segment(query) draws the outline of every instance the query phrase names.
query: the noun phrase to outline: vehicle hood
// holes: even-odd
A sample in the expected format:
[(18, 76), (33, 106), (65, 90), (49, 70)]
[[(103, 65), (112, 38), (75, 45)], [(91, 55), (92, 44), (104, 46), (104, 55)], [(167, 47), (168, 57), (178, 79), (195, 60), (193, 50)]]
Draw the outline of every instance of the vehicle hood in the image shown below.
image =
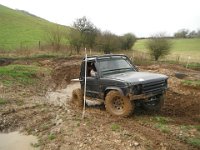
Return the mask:
[(105, 78), (109, 78), (110, 79), (123, 81), (128, 83), (132, 83), (136, 84), (156, 81), (160, 80), (164, 80), (168, 78), (166, 75), (153, 73), (145, 72), (126, 72), (124, 73), (120, 73), (106, 76)]

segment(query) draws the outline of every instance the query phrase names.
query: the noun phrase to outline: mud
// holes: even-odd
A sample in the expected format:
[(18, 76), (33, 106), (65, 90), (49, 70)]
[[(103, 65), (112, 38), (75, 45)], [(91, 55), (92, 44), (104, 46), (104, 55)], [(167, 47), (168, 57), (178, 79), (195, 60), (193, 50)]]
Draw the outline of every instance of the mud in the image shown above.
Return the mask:
[[(189, 86), (184, 86), (180, 83), (184, 80), (200, 80), (200, 71), (197, 71), (189, 69), (184, 68), (177, 65), (154, 65), (152, 66), (146, 67), (142, 67), (142, 70), (147, 70), (151, 72), (160, 73), (167, 75), (169, 77), (168, 81), (168, 85), (169, 87), (167, 91), (165, 103), (165, 105), (162, 111), (162, 114), (170, 116), (186, 117), (191, 118), (199, 122), (200, 118), (200, 90), (195, 87)], [(184, 79), (182, 79), (176, 78), (175, 75), (177, 72), (181, 72), (187, 75)]]
[(57, 88), (61, 89), (66, 87), (66, 85), (70, 83), (71, 79), (78, 78), (79, 78), (80, 72), (80, 66), (81, 62), (80, 59), (78, 60), (72, 60), (65, 62), (58, 62), (58, 64), (57, 64), (53, 67), (52, 78), (53, 81), (55, 85), (54, 89), (59, 89)]
[[(147, 71), (161, 73), (165, 74), (169, 76), (169, 89), (167, 92), (167, 96), (163, 110), (158, 114), (147, 112), (139, 112), (128, 118), (122, 118), (114, 117), (107, 113), (104, 107), (86, 106), (85, 119), (82, 119), (82, 110), (71, 103), (71, 93), (74, 88), (80, 87), (79, 83), (70, 83), (70, 79), (79, 77), (81, 58), (72, 58), (68, 59), (54, 60), (49, 59), (43, 60), (27, 60), (27, 62), (19, 61), (13, 63), (19, 63), (28, 64), (37, 62), (39, 65), (49, 67), (52, 69), (51, 77), (39, 76), (46, 82), (46, 86), (42, 82), (40, 86), (28, 88), (20, 87), (13, 89), (12, 87), (1, 90), (1, 96), (7, 103), (0, 105), (0, 132), (14, 131), (20, 128), (24, 132), (38, 137), (40, 149), (47, 150), (52, 149), (56, 150), (75, 149), (111, 149), (125, 149), (130, 150), (135, 149), (142, 150), (146, 149), (165, 150), (178, 150), (199, 149), (200, 147), (188, 143), (187, 140), (191, 138), (200, 139), (200, 131), (193, 127), (200, 125), (200, 91), (192, 87), (183, 87), (181, 83), (183, 79), (179, 79), (175, 77), (175, 72), (182, 72), (186, 74), (188, 79), (199, 79), (200, 72), (184, 68), (177, 65), (172, 66), (163, 64), (148, 66), (140, 66), (140, 71)], [(160, 116), (168, 119), (167, 123), (155, 122)], [(163, 128), (157, 128), (158, 125)], [(42, 87), (41, 85), (49, 87)], [(182, 127), (185, 127), (183, 131)]]
[(67, 85), (65, 89), (61, 89), (54, 91), (48, 91), (45, 96), (48, 103), (53, 104), (57, 106), (66, 106), (67, 102), (68, 104), (71, 99), (72, 91), (75, 89), (80, 88), (80, 83), (78, 82), (72, 82), (72, 83)]
[(38, 141), (36, 137), (29, 135), (23, 135), (18, 132), (13, 132), (9, 133), (0, 133), (0, 149), (3, 150), (15, 150), (13, 149), (18, 150), (39, 150), (39, 146), (38, 148), (37, 145)]

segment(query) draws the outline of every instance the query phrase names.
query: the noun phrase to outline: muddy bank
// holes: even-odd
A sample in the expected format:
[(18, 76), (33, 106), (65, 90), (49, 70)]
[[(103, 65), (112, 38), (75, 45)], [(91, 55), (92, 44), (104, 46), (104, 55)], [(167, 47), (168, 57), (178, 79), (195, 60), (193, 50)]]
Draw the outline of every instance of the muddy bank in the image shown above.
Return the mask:
[[(190, 118), (198, 122), (200, 122), (200, 90), (194, 87), (190, 86), (183, 86), (182, 82), (185, 80), (200, 80), (200, 71), (197, 71), (189, 69), (176, 65), (165, 65), (160, 64), (162, 65), (143, 66), (141, 70), (143, 71), (147, 71), (157, 73), (161, 73), (166, 75), (169, 77), (168, 82), (168, 88), (166, 96), (165, 105), (162, 111), (162, 114), (165, 115), (169, 116), (186, 117)], [(186, 76), (182, 79), (176, 77), (177, 72), (184, 74)]]
[[(164, 108), (160, 114), (151, 114), (147, 112), (144, 114), (135, 114), (128, 118), (122, 118), (114, 117), (107, 113), (104, 107), (95, 107), (91, 106), (86, 108), (85, 118), (82, 120), (82, 109), (78, 108), (70, 102), (71, 93), (73, 89), (78, 87), (80, 83), (69, 84), (70, 79), (78, 77), (81, 59), (61, 60), (37, 60), (37, 64), (44, 67), (50, 67), (52, 70), (49, 77), (39, 76), (41, 79), (41, 85), (36, 88), (24, 87), (19, 86), (14, 90), (9, 86), (1, 95), (5, 102), (0, 105), (0, 131), (14, 131), (20, 127), (24, 132), (36, 136), (40, 139), (38, 145), (39, 143), (41, 149), (46, 150), (53, 149), (57, 150), (74, 149), (81, 149), (86, 150), (91, 149), (125, 149), (129, 150), (136, 149), (140, 150), (147, 149), (153, 149), (157, 150), (164, 149), (184, 150), (193, 149), (195, 150), (199, 148), (187, 143), (187, 139), (199, 137), (200, 134), (197, 128), (191, 127), (199, 124), (198, 120), (193, 120), (187, 119), (193, 116), (198, 117), (199, 111), (199, 91), (191, 88), (186, 88), (181, 86), (181, 79), (177, 79), (174, 75), (174, 71), (189, 71), (182, 68), (168, 67), (156, 65), (147, 68), (143, 67), (142, 70), (146, 71), (162, 73), (169, 76), (169, 89), (167, 93), (167, 97)], [(163, 118), (167, 120), (163, 125), (161, 121)], [(46, 86), (49, 85), (47, 89), (41, 86)], [(29, 60), (28, 63), (36, 63)], [(197, 73), (190, 70), (191, 73)], [(43, 79), (49, 79), (44, 82)]]
[(71, 79), (78, 78), (79, 78), (80, 72), (80, 63), (76, 62), (75, 63), (69, 62), (68, 63), (64, 63), (60, 66), (57, 66), (53, 69), (52, 74), (52, 79), (55, 85), (54, 89), (58, 89), (58, 88), (60, 89), (66, 87), (66, 85), (70, 83)]

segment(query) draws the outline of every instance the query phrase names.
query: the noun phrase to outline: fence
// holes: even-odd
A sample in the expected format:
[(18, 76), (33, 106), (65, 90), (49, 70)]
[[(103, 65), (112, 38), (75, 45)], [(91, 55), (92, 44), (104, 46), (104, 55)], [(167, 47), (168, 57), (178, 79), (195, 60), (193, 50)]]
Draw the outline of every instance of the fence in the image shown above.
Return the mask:
[(45, 49), (45, 48), (50, 46), (51, 44), (48, 43), (44, 41), (22, 41), (20, 42), (0, 42), (0, 50), (2, 51), (6, 51), (21, 50), (36, 49), (43, 50), (41, 49)]

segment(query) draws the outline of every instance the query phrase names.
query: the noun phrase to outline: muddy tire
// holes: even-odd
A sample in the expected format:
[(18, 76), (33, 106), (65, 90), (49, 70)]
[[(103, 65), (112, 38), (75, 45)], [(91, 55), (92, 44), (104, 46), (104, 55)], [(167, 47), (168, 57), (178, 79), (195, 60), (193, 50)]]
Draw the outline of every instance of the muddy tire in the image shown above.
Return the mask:
[(83, 102), (84, 104), (83, 97), (83, 93), (81, 89), (75, 89), (74, 91), (73, 89), (72, 96), (72, 101), (75, 105), (79, 107), (83, 107)]
[(131, 102), (127, 97), (123, 96), (117, 91), (110, 91), (106, 96), (105, 101), (105, 105), (106, 109), (110, 114), (115, 116), (126, 117), (128, 116), (133, 112), (134, 108), (134, 104), (132, 103)]

